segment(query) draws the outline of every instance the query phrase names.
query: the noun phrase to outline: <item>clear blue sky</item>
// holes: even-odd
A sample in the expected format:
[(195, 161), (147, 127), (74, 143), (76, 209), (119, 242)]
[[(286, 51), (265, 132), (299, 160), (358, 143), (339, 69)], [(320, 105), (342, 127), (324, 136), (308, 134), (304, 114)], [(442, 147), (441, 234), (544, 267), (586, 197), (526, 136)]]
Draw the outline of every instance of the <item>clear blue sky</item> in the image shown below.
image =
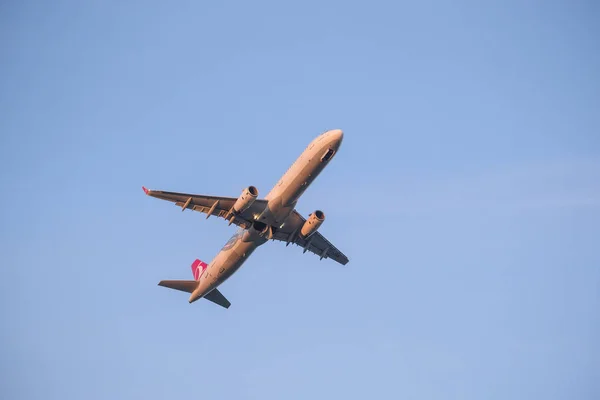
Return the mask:
[[(8, 399), (176, 399), (185, 398), (260, 399), (596, 399), (600, 396), (600, 7), (594, 1), (398, 2), (283, 2), (9, 1), (0, 5), (0, 229), (0, 397)], [(160, 279), (191, 279), (190, 265), (196, 257), (209, 262), (236, 228), (143, 195), (141, 184), (156, 189), (235, 196), (252, 183), (264, 196), (315, 135), (336, 127), (346, 131), (341, 151), (297, 205), (304, 215), (319, 207), (328, 215), (321, 231), (352, 259), (346, 268), (277, 242), (262, 246), (221, 289), (233, 304), (228, 311), (203, 300), (189, 305), (185, 294), (156, 286)]]

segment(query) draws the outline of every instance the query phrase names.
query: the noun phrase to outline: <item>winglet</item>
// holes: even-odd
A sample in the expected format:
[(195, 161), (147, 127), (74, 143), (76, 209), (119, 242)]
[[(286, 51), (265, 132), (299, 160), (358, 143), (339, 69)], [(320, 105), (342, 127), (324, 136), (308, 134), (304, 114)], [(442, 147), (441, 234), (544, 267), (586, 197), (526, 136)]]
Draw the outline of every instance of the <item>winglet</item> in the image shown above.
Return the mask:
[(149, 194), (149, 190), (144, 186), (142, 186), (142, 188), (145, 193), (146, 194), (148, 195)]

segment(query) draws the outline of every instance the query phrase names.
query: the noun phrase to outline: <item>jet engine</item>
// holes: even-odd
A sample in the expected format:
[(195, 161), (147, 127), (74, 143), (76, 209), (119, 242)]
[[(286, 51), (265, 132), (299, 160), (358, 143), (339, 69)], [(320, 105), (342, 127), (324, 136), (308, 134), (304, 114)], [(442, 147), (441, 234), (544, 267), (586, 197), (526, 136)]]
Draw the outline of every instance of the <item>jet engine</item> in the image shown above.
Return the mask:
[(309, 217), (303, 225), (301, 229), (300, 233), (303, 238), (307, 238), (317, 231), (325, 219), (325, 214), (320, 209), (309, 215)]
[(249, 186), (243, 190), (241, 194), (234, 204), (233, 206), (233, 210), (236, 214), (243, 212), (251, 206), (258, 196), (258, 192), (257, 188), (253, 186)]

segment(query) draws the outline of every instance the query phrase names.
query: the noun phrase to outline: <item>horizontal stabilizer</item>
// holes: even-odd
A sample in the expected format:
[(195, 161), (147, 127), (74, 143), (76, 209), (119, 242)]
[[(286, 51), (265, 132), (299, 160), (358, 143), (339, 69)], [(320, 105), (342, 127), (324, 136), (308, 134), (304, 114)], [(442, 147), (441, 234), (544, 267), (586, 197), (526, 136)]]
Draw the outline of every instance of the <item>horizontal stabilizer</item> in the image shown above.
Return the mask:
[[(163, 280), (157, 285), (185, 292), (190, 293), (194, 292), (198, 285), (198, 281), (192, 280)], [(220, 292), (219, 290), (215, 288), (203, 297), (208, 300), (216, 304), (225, 308), (229, 308), (231, 304)]]
[(212, 302), (225, 308), (229, 308), (231, 304), (220, 292), (219, 290), (215, 288), (210, 292), (204, 296), (204, 298)]
[(161, 286), (189, 293), (192, 293), (196, 288), (198, 284), (198, 281), (192, 280), (164, 280), (160, 281), (158, 285)]

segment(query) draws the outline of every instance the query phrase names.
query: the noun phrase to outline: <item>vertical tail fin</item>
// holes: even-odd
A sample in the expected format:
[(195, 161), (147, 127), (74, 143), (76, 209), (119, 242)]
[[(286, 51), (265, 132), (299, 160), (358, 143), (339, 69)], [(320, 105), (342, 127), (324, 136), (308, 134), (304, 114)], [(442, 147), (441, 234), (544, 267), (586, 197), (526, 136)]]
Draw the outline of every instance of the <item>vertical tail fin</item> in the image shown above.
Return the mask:
[(206, 269), (208, 265), (204, 262), (198, 259), (197, 259), (192, 263), (191, 267), (194, 279), (194, 280), (198, 281)]

